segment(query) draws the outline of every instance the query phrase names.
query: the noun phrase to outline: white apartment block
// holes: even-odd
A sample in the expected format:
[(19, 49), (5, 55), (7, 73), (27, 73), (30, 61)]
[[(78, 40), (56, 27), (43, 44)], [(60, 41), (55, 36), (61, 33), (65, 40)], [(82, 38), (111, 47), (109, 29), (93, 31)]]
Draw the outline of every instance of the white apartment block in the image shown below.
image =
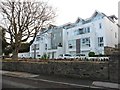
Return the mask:
[(43, 55), (46, 54), (50, 56), (50, 58), (56, 58), (61, 54), (69, 53), (70, 54), (74, 54), (78, 53), (85, 54), (87, 57), (89, 52), (95, 52), (96, 55), (103, 54), (105, 54), (105, 48), (110, 47), (108, 48), (113, 48), (117, 47), (118, 43), (118, 27), (116, 21), (115, 23), (115, 19), (117, 19), (114, 15), (110, 16), (107, 16), (103, 13), (96, 11), (95, 11), (93, 15), (90, 18), (86, 19), (78, 18), (75, 23), (70, 23), (60, 26), (51, 26), (52, 28), (47, 29), (43, 32), (40, 32), (33, 43), (30, 47), (30, 57), (35, 58), (39, 58)]
[(95, 11), (95, 13), (90, 18), (85, 20), (81, 19), (78, 19), (77, 23), (76, 23), (75, 27), (68, 29), (67, 30), (67, 34), (68, 34), (67, 36), (68, 40), (67, 38), (68, 44), (68, 53), (69, 53), (73, 54), (77, 52), (80, 53), (87, 55), (88, 55), (89, 52), (95, 52), (95, 54), (106, 54), (104, 53), (105, 47), (117, 47), (118, 43), (118, 27), (116, 23), (113, 19), (117, 17), (113, 16), (109, 17), (104, 14), (97, 11)]
[(41, 33), (41, 32), (36, 36), (35, 40), (31, 46), (30, 47), (30, 57), (35, 58), (39, 58), (45, 53), (47, 53), (48, 48), (51, 47), (51, 37), (49, 33), (51, 33), (49, 31), (51, 30), (46, 30), (48, 31), (45, 31)]

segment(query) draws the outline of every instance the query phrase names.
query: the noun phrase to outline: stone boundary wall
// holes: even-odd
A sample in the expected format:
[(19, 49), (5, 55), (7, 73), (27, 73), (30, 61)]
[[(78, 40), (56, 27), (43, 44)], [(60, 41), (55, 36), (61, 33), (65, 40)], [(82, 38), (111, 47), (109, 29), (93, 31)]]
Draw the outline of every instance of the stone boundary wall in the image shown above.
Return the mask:
[(118, 80), (118, 64), (115, 62), (114, 62), (111, 64), (107, 62), (78, 62), (80, 61), (76, 62), (61, 62), (63, 61), (59, 62), (55, 62), (55, 61), (53, 62), (49, 61), (47, 62), (43, 62), (35, 63), (31, 62), (33, 63), (27, 62), (2, 62), (2, 69), (4, 70), (15, 71), (19, 71), (31, 73), (38, 74), (43, 74), (52, 75), (50, 74), (58, 75), (74, 77), (85, 79), (101, 80), (105, 80), (103, 81), (109, 80), (113, 82), (117, 82)]

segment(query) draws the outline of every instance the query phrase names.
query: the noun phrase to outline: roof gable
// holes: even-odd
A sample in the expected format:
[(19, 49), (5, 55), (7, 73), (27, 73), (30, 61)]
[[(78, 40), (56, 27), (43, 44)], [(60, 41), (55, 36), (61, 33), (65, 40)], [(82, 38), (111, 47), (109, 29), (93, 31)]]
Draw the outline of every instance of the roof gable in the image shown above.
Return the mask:
[(91, 17), (89, 19), (93, 20), (97, 18), (101, 18), (105, 16), (106, 15), (104, 15), (100, 12), (99, 11), (95, 11)]
[(96, 18), (101, 18), (105, 16), (106, 15), (104, 15), (98, 11), (95, 11), (91, 17), (86, 19), (78, 18), (77, 19), (75, 23), (82, 23), (83, 24), (88, 23), (92, 21), (98, 19)]

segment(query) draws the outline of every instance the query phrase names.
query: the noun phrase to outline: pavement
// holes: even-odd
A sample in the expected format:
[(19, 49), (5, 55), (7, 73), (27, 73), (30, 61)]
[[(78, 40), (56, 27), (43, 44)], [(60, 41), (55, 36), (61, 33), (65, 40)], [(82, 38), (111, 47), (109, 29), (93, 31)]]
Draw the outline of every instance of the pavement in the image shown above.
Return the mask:
[(23, 72), (19, 72), (7, 71), (0, 71), (0, 74), (4, 75), (17, 77), (29, 78), (32, 77), (30, 78), (34, 77), (38, 77), (40, 75), (37, 75), (29, 73)]
[(107, 88), (120, 89), (120, 84), (107, 82), (95, 81), (92, 83), (94, 86), (104, 87)]
[(40, 81), (44, 82), (57, 84), (68, 85), (78, 87), (94, 88), (107, 88), (115, 90), (120, 90), (119, 86), (120, 84), (108, 82), (95, 81), (85, 80), (81, 80), (69, 78), (65, 78), (61, 77), (57, 78), (56, 76), (52, 76), (38, 75), (24, 72), (20, 72), (6, 71), (0, 71), (0, 74), (7, 76), (16, 77), (23, 78), (32, 79), (30, 80)]

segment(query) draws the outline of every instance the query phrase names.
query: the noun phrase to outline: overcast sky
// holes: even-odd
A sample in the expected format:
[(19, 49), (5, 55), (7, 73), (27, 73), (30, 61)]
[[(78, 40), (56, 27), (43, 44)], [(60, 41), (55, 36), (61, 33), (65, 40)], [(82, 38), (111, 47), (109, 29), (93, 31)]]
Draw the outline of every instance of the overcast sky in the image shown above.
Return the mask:
[(114, 13), (118, 18), (118, 4), (119, 0), (46, 0), (49, 2), (47, 3), (51, 5), (56, 8), (57, 8), (57, 15), (58, 15), (56, 19), (56, 23), (54, 24), (59, 25), (60, 25), (70, 22), (75, 22), (75, 20), (79, 17), (83, 18), (84, 19), (91, 17), (95, 10), (100, 11), (98, 12), (102, 12), (109, 16), (109, 15), (113, 15)]
[[(85, 19), (91, 17), (92, 15), (95, 11), (96, 10), (100, 12), (102, 12), (109, 16), (114, 14), (115, 15), (118, 17), (118, 3), (120, 0), (44, 0), (42, 1), (47, 1), (49, 5), (51, 5), (55, 8), (57, 8), (57, 18), (56, 16), (55, 23), (53, 24), (58, 25), (62, 25), (69, 22), (75, 22), (78, 17)], [(1, 0), (3, 1), (5, 0)], [(38, 1), (40, 0), (36, 0)]]

